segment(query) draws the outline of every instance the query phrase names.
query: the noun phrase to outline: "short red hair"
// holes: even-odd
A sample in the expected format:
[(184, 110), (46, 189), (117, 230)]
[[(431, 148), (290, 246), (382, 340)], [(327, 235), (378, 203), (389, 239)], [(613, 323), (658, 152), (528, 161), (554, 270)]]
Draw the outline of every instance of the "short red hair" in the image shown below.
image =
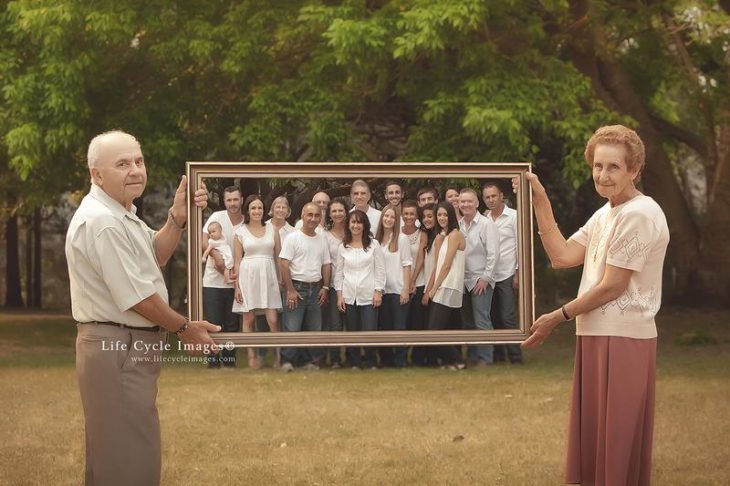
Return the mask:
[(637, 170), (640, 175), (645, 165), (645, 148), (643, 142), (635, 131), (622, 125), (611, 125), (602, 127), (596, 130), (587, 143), (584, 154), (585, 161), (592, 167), (595, 149), (597, 145), (601, 144), (606, 145), (617, 145), (624, 146), (626, 150), (626, 158), (625, 163), (630, 171)]

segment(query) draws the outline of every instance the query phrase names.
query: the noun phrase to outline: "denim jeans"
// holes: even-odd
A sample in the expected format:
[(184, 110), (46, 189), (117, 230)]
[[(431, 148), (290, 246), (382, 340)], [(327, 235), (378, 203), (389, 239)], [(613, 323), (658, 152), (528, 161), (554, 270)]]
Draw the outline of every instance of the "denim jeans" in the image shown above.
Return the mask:
[[(513, 286), (514, 275), (506, 279), (495, 284), (492, 309), (493, 323), (495, 329), (516, 329), (516, 298)], [(496, 345), (494, 349), (494, 357), (495, 361), (504, 361), (507, 356), (511, 362), (517, 362), (522, 360), (522, 352), (520, 346), (515, 344), (508, 344), (506, 345)]]
[[(423, 306), (422, 301), (424, 290), (424, 286), (416, 287), (416, 291), (409, 301), (406, 322), (406, 328), (409, 330), (426, 330), (428, 327), (428, 306)], [(411, 353), (411, 361), (414, 366), (425, 366), (428, 346), (413, 346)]]
[[(377, 328), (378, 314), (378, 309), (374, 308), (372, 304), (364, 305), (354, 305), (346, 304), (346, 321), (347, 331), (351, 332), (362, 331), (375, 331)], [(374, 347), (364, 347), (364, 358), (361, 347), (348, 347), (346, 351), (348, 361), (351, 366), (370, 368), (376, 366), (377, 362), (376, 352)]]
[[(461, 314), (463, 321), (464, 329), (490, 330), (493, 329), (490, 313), (493, 294), (494, 290), (490, 284), (484, 293), (479, 295), (465, 289), (462, 309)], [(493, 362), (493, 345), (473, 345), (468, 347), (468, 358), (474, 360), (479, 360), (489, 363)]]
[[(393, 330), (402, 331), (406, 329), (406, 322), (408, 303), (400, 305), (400, 294), (390, 293), (382, 295), (382, 303), (378, 317), (378, 330)], [(407, 364), (407, 354), (408, 348), (403, 346), (398, 347), (388, 346), (378, 348), (381, 366), (386, 366), (405, 367)]]
[[(221, 332), (239, 332), (241, 324), (240, 316), (232, 312), (233, 303), (236, 291), (232, 288), (203, 287), (203, 318), (212, 324), (221, 325)], [(228, 350), (223, 348), (221, 352), (217, 354), (208, 356), (208, 361), (210, 366), (220, 366), (221, 362), (224, 366), (235, 366), (236, 360), (236, 349)]]
[[(336, 332), (343, 330), (344, 314), (340, 312), (337, 306), (337, 292), (332, 288), (329, 293), (329, 299), (327, 305), (323, 308), (322, 325), (322, 331)], [(328, 347), (323, 350), (324, 359), (328, 358), (331, 365), (336, 363), (340, 365), (341, 359), (341, 354), (342, 348), (338, 347)]]
[[(321, 283), (307, 284), (295, 281), (294, 288), (302, 298), (297, 300), (296, 309), (289, 309), (286, 300), (283, 301), (282, 328), (283, 332), (317, 331), (321, 331), (322, 325), (322, 309), (318, 302), (319, 291), (321, 287)], [(302, 361), (309, 362), (321, 361), (321, 348), (311, 348), (307, 349), (289, 347), (281, 349), (282, 364), (288, 362), (295, 366), (298, 364), (297, 357), (301, 354)], [(297, 350), (301, 349), (301, 353)]]

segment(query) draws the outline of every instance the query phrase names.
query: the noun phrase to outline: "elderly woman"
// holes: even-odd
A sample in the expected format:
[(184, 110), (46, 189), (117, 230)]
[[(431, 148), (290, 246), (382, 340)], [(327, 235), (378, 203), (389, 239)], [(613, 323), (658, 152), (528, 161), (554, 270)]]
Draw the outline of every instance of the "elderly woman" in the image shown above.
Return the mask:
[(568, 444), (566, 482), (602, 485), (647, 485), (650, 481), (655, 385), (656, 329), (654, 318), (660, 306), (663, 263), (669, 238), (665, 216), (658, 204), (636, 188), (635, 183), (645, 164), (645, 150), (642, 141), (633, 130), (618, 125), (599, 128), (588, 141), (584, 158), (591, 167), (596, 191), (609, 201), (566, 241), (556, 224), (546, 191), (534, 174), (525, 174), (533, 192), (533, 200), (541, 241), (554, 268), (569, 268), (583, 264), (583, 272), (577, 298), (536, 320), (531, 329), (533, 333), (523, 344), (524, 348), (536, 346), (542, 343), (559, 323), (576, 318), (577, 340)]

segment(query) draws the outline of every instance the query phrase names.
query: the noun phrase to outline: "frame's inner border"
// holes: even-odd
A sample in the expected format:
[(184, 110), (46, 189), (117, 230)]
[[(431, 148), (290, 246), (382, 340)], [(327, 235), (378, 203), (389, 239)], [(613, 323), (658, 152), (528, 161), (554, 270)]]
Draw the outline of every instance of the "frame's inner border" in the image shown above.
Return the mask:
[[(527, 187), (523, 173), (531, 171), (531, 163), (441, 162), (436, 163), (328, 162), (317, 163), (261, 162), (191, 162), (185, 164), (188, 183), (188, 314), (191, 320), (202, 320), (202, 267), (199, 262), (202, 222), (202, 210), (193, 206), (190, 197), (205, 178), (361, 178), (376, 177), (385, 179), (418, 178), (510, 179), (516, 176), (520, 178), (520, 187)], [(534, 279), (533, 230), (530, 191), (521, 191), (517, 198), (518, 216), (518, 267), (520, 286), (517, 314), (519, 321), (517, 330), (379, 331), (354, 332), (244, 333), (223, 333), (211, 335), (216, 343), (229, 346), (262, 347), (353, 346), (471, 344), (497, 344), (518, 343), (527, 339), (534, 317)]]

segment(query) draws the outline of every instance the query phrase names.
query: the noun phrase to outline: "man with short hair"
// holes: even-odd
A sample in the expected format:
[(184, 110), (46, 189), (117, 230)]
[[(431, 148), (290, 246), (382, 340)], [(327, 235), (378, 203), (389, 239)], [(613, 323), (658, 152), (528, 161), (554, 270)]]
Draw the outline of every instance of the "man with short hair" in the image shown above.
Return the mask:
[[(495, 280), (492, 311), (496, 318), (493, 324), (495, 329), (516, 329), (515, 307), (516, 305), (515, 292), (518, 288), (517, 259), (517, 212), (505, 204), (503, 192), (496, 183), (486, 183), (482, 190), (482, 198), (488, 208), (484, 215), (496, 224), (499, 234), (499, 241), (500, 253), (494, 271)], [(514, 364), (521, 364), (523, 360), (520, 345), (497, 345), (494, 349), (494, 362), (505, 361), (505, 351), (510, 362)]]
[[(460, 229), (466, 238), (465, 259), (465, 290), (462, 309), (461, 313), (465, 328), (484, 330), (493, 329), (490, 315), (492, 298), (495, 282), (494, 271), (499, 255), (499, 235), (496, 225), (490, 220), (478, 212), (478, 196), (472, 188), (465, 188), (460, 191), (459, 198), (459, 208), (463, 216), (459, 222)], [(493, 347), (489, 345), (478, 345), (468, 347), (468, 358), (479, 368), (483, 368), (493, 362)]]
[(426, 205), (431, 203), (438, 204), (439, 198), (438, 193), (435, 188), (429, 186), (419, 189), (417, 196), (417, 200), (419, 207), (423, 208)]
[[(213, 249), (206, 261), (203, 276), (203, 316), (207, 321), (221, 326), (224, 332), (238, 332), (240, 328), (240, 317), (232, 311), (235, 294), (234, 282), (227, 281), (224, 275), (225, 266), (223, 259), (218, 250)], [(233, 247), (234, 234), (243, 222), (243, 216), (241, 211), (242, 199), (241, 190), (236, 186), (227, 186), (223, 192), (223, 201), (226, 209), (212, 213), (203, 226), (202, 231), (202, 249), (204, 253), (209, 246), (209, 226), (215, 222), (221, 226), (224, 239), (229, 246)], [(208, 357), (208, 367), (213, 368), (219, 368), (221, 364), (225, 367), (236, 367), (236, 348), (230, 349), (223, 348), (220, 355), (213, 354)], [(234, 267), (231, 272), (232, 279), (237, 277), (238, 269)]]
[(385, 197), (388, 202), (392, 206), (396, 208), (400, 208), (401, 203), (403, 196), (403, 192), (401, 184), (395, 180), (388, 180), (385, 185)]
[[(283, 332), (321, 331), (322, 321), (322, 306), (326, 305), (330, 289), (326, 284), (330, 282), (331, 272), (331, 259), (326, 237), (316, 231), (322, 217), (320, 208), (314, 203), (306, 203), (301, 214), (303, 224), (301, 229), (291, 233), (284, 241), (279, 257), (282, 280), (286, 287), (286, 300), (283, 307), (282, 324)], [(288, 347), (281, 350), (282, 371), (291, 372), (298, 363), (297, 356), (297, 348)], [(321, 349), (313, 348), (306, 353), (304, 369), (312, 371), (318, 370), (323, 353)]]
[[(160, 425), (156, 406), (157, 384), (168, 331), (177, 334), (186, 349), (204, 352), (218, 350), (208, 333), (221, 329), (205, 321), (191, 322), (168, 305), (168, 293), (160, 266), (169, 262), (187, 223), (186, 176), (182, 177), (165, 225), (158, 231), (153, 231), (137, 216), (133, 200), (143, 195), (147, 180), (146, 166), (139, 142), (132, 135), (119, 131), (110, 131), (94, 137), (88, 148), (88, 164), (92, 185), (70, 222), (66, 238), (65, 251), (68, 264), (72, 313), (77, 323), (76, 368), (85, 422), (86, 454), (85, 485), (158, 485), (160, 480), (161, 464)], [(197, 207), (206, 207), (208, 192), (200, 188), (193, 196)]]
[(350, 212), (358, 209), (366, 213), (367, 216), (370, 223), (371, 232), (374, 236), (379, 224), (381, 213), (382, 212), (369, 205), (371, 197), (371, 193), (369, 185), (363, 179), (357, 179), (352, 184), (350, 194), (351, 202), (354, 204)]

